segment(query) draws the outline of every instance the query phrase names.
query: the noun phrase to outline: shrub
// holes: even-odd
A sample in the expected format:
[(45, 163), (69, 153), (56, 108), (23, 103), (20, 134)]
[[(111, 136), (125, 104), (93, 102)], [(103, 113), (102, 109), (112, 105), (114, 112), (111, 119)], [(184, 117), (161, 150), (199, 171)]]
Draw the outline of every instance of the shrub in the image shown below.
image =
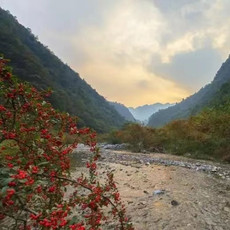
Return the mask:
[[(49, 96), (50, 92), (39, 92), (28, 84), (19, 82), (11, 73), (9, 67), (6, 66), (6, 60), (0, 58), (0, 178), (0, 219), (11, 218), (15, 229), (70, 229), (75, 230), (92, 229), (100, 229), (103, 223), (111, 221), (116, 222), (116, 229), (133, 229), (128, 219), (125, 214), (125, 209), (122, 203), (115, 183), (113, 179), (113, 174), (108, 173), (106, 181), (101, 185), (97, 172), (97, 166), (96, 162), (100, 156), (99, 152), (96, 146), (95, 138), (96, 134), (91, 132), (89, 128), (78, 129), (76, 126), (76, 118), (72, 118), (68, 114), (56, 112), (49, 103), (44, 100), (44, 97)], [(89, 176), (82, 176), (73, 181), (70, 176), (70, 160), (69, 155), (78, 143), (78, 138), (85, 141), (91, 148), (92, 155), (87, 165), (89, 172)], [(70, 140), (67, 146), (65, 141), (66, 136), (73, 136), (77, 138)], [(68, 188), (72, 192), (68, 197), (64, 196)]]

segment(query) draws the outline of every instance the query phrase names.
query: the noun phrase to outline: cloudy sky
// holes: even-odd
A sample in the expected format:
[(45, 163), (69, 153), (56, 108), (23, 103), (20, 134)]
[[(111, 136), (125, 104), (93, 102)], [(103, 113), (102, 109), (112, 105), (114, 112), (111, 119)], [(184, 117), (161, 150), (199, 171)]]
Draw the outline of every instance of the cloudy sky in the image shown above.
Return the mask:
[(230, 0), (224, 0), (65, 0), (39, 0), (35, 1), (29, 0), (0, 0), (0, 6), (15, 15), (20, 23), (32, 29), (33, 33), (38, 36), (40, 41), (46, 45), (58, 56), (75, 70), (94, 88), (108, 100), (120, 102), (128, 106), (135, 106), (160, 102), (177, 102), (195, 92), (213, 79), (218, 69), (228, 56), (230, 49)]

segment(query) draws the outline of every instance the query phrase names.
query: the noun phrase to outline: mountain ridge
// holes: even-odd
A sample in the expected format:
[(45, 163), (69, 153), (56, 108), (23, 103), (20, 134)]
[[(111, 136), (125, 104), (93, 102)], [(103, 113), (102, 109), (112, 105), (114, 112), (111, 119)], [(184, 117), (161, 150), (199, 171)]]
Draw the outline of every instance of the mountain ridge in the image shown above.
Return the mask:
[(154, 127), (161, 127), (171, 121), (179, 119), (185, 119), (200, 112), (202, 109), (211, 105), (212, 100), (214, 100), (216, 94), (223, 84), (230, 82), (230, 57), (228, 57), (226, 61), (222, 64), (220, 68), (217, 72), (212, 82), (201, 88), (199, 91), (173, 106), (169, 108), (159, 111), (150, 117), (148, 125)]
[(125, 118), (126, 121), (132, 122), (136, 122), (136, 120), (132, 114), (126, 106), (120, 103), (116, 102), (109, 102), (116, 110), (121, 116)]
[(119, 115), (115, 109), (84, 80), (80, 77), (78, 73), (72, 70), (69, 66), (65, 64), (56, 56), (33, 35), (30, 29), (27, 29), (16, 20), (17, 19), (8, 12), (0, 8), (0, 53), (4, 54), (5, 57), (11, 60), (10, 64), (13, 68), (13, 73), (19, 78), (24, 81), (28, 81), (33, 85), (40, 90), (50, 88), (54, 91), (50, 99), (50, 101), (55, 108), (79, 117), (79, 126), (88, 126), (100, 132), (107, 132), (115, 127), (120, 127), (124, 124), (125, 119)]

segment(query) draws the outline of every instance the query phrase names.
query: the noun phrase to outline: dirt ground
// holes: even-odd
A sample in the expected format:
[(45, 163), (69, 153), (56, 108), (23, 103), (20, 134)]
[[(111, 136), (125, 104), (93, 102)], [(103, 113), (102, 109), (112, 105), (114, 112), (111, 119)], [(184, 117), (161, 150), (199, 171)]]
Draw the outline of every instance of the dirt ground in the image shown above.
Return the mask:
[[(105, 175), (108, 169), (113, 171), (115, 180), (120, 191), (121, 197), (127, 208), (127, 214), (131, 219), (136, 230), (218, 230), (230, 230), (230, 180), (229, 175), (230, 169), (230, 165), (219, 164), (212, 162), (196, 160), (164, 154), (135, 154), (124, 151), (116, 152), (112, 150), (102, 151), (102, 158), (98, 165), (99, 171), (99, 175)], [(204, 165), (206, 169), (210, 166), (219, 168), (217, 172), (205, 172), (182, 166), (169, 165), (175, 161), (189, 163), (199, 167)], [(85, 164), (82, 161), (78, 165), (74, 164), (75, 166), (72, 172), (73, 177), (77, 177), (81, 172), (85, 172), (86, 168), (80, 167)], [(76, 159), (82, 159), (81, 155), (85, 156), (86, 152), (76, 152)], [(162, 163), (153, 162), (154, 159), (162, 159), (167, 160)], [(1, 224), (0, 229), (11, 229), (7, 223), (5, 228)], [(110, 226), (102, 230), (113, 229), (115, 227)], [(220, 175), (228, 175), (223, 177)]]
[[(170, 229), (186, 229), (188, 230), (201, 229), (230, 230), (230, 185), (223, 181), (201, 172), (195, 172), (184, 168), (172, 166), (162, 166), (156, 165), (136, 167), (134, 166), (125, 166), (120, 164), (106, 163), (104, 167), (109, 166), (111, 169), (115, 169), (115, 181), (118, 181), (118, 187), (124, 202), (126, 203), (128, 216), (131, 216), (135, 229), (140, 230), (147, 229), (151, 230)], [(164, 190), (163, 194), (153, 194), (157, 190)]]
[[(113, 170), (114, 174), (114, 178), (117, 183), (121, 196), (127, 208), (127, 213), (131, 218), (136, 230), (174, 230), (230, 230), (230, 182), (229, 178), (221, 178), (214, 174), (198, 171), (183, 167), (175, 166), (167, 166), (158, 164), (148, 164), (137, 162), (145, 156), (143, 154), (135, 155), (135, 161), (133, 161), (133, 154), (125, 152), (116, 152), (116, 157), (108, 152), (103, 155), (103, 161), (99, 163), (100, 173), (102, 174), (109, 170)], [(199, 164), (208, 163), (204, 161), (198, 161), (176, 156), (158, 154), (152, 156), (172, 160), (188, 161)], [(161, 194), (155, 194), (157, 190), (161, 190)], [(222, 167), (229, 168), (229, 164)], [(120, 161), (126, 157), (126, 161)], [(221, 163), (217, 165), (221, 168)]]

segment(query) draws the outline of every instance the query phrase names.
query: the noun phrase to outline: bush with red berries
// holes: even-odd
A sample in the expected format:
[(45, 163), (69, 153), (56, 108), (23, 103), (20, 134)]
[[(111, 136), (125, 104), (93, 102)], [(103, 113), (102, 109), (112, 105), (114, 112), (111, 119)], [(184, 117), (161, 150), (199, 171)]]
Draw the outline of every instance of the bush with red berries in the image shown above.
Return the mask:
[[(92, 230), (101, 229), (110, 222), (114, 223), (114, 229), (118, 229), (129, 230), (133, 228), (125, 213), (125, 209), (121, 201), (120, 196), (113, 178), (113, 174), (108, 172), (106, 180), (101, 181), (97, 171), (97, 161), (100, 156), (95, 140), (96, 134), (88, 128), (78, 129), (76, 125), (77, 120), (69, 115), (64, 113), (57, 112), (44, 98), (49, 96), (50, 92), (40, 92), (27, 83), (20, 82), (16, 77), (12, 75), (5, 59), (0, 59), (0, 219), (9, 219), (13, 229), (62, 229), (81, 230), (88, 229)], [(84, 139), (91, 149), (91, 156), (86, 166), (89, 170), (88, 176), (83, 175), (76, 179), (72, 179), (70, 173), (70, 155), (75, 148), (77, 148), (79, 138)], [(65, 135), (72, 135), (76, 139), (70, 144), (66, 144), (64, 140)]]

